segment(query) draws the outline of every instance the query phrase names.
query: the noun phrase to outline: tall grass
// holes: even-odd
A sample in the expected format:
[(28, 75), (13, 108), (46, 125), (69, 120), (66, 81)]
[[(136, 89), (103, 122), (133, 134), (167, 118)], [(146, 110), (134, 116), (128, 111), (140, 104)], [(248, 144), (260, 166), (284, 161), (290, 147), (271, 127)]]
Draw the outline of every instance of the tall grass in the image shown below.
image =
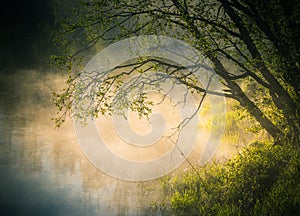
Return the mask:
[(222, 164), (211, 164), (197, 171), (188, 171), (180, 177), (176, 177), (165, 181), (163, 185), (164, 189), (165, 201), (159, 205), (164, 211), (164, 215), (299, 215), (300, 209), (300, 155), (299, 150), (295, 149), (288, 145), (275, 146), (270, 143), (260, 143), (256, 142), (243, 149), (240, 154), (233, 158)]

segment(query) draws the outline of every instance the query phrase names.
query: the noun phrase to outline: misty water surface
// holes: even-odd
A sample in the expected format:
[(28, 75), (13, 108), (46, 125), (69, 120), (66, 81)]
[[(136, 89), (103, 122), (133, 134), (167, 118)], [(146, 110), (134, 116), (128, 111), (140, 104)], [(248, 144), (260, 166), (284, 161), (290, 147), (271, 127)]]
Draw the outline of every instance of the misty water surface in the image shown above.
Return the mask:
[(51, 73), (44, 73), (29, 70), (1, 75), (0, 108), (0, 165), (1, 173), (0, 186), (1, 212), (5, 211), (6, 215), (137, 215), (156, 214), (148, 209), (152, 200), (157, 200), (159, 195), (157, 187), (153, 187), (153, 182), (139, 183), (118, 180), (103, 173), (96, 168), (85, 158), (78, 145), (71, 121), (67, 121), (63, 127), (57, 130), (53, 129), (53, 122), (49, 119), (54, 116), (56, 111), (51, 102), (51, 95), (53, 91), (59, 89), (64, 82), (64, 77), (60, 75)]
[[(60, 73), (56, 73), (49, 71), (21, 70), (16, 72), (1, 73), (0, 84), (0, 170), (1, 174), (0, 185), (0, 199), (1, 211), (8, 215), (161, 215), (160, 211), (152, 208), (152, 203), (161, 201), (164, 197), (160, 185), (161, 179), (143, 182), (133, 182), (120, 180), (106, 175), (90, 163), (81, 150), (76, 137), (71, 118), (59, 129), (54, 129), (54, 122), (49, 120), (56, 115), (56, 110), (51, 101), (52, 93), (63, 88), (66, 77)], [(158, 147), (141, 148), (133, 147), (120, 142), (120, 138), (105, 131), (104, 137), (109, 144), (111, 149), (120, 156), (132, 160), (150, 160), (172, 149), (172, 144), (160, 140)], [(145, 134), (149, 133), (149, 126), (145, 120), (138, 120), (134, 114), (129, 114), (132, 115), (130, 123), (132, 128), (136, 133)], [(178, 122), (179, 117), (171, 111), (170, 105), (162, 106), (157, 110), (163, 114), (170, 127)], [(198, 142), (189, 159), (196, 163), (199, 159), (201, 144), (207, 142), (207, 133), (200, 133)], [(107, 130), (113, 130), (107, 119), (103, 118), (97, 121), (97, 127), (103, 128)], [(179, 174), (189, 167), (185, 161), (182, 165), (169, 175)], [(227, 151), (219, 151), (219, 157)]]
[[(160, 188), (160, 179), (146, 182), (132, 182), (119, 180), (105, 174), (91, 164), (84, 155), (80, 148), (70, 119), (59, 129), (54, 129), (54, 124), (50, 119), (55, 116), (56, 110), (51, 102), (52, 92), (62, 89), (67, 76), (62, 73), (55, 73), (51, 71), (32, 70), (28, 68), (40, 66), (48, 68), (49, 55), (53, 54), (53, 46), (49, 37), (54, 21), (52, 0), (38, 1), (33, 0), (24, 2), (12, 1), (3, 1), (1, 9), (2, 24), (0, 59), (0, 168), (1, 175), (0, 182), (0, 202), (1, 214), (6, 215), (160, 215), (160, 211), (153, 211), (151, 203), (155, 201), (159, 202), (163, 197)], [(110, 147), (122, 157), (134, 160), (148, 160), (168, 151), (172, 147), (169, 142), (156, 148), (150, 147), (148, 151), (122, 144), (117, 136), (109, 136), (109, 133), (104, 133), (106, 139), (110, 141)], [(149, 125), (142, 121), (135, 122), (134, 117), (130, 124), (135, 132), (143, 134), (149, 132)], [(68, 1), (63, 1), (65, 6), (58, 7), (63, 15), (71, 7), (65, 7), (73, 4)], [(106, 124), (107, 128), (112, 127), (107, 124), (107, 119), (99, 119), (96, 126), (101, 128), (101, 124)], [(173, 122), (176, 116), (166, 116), (167, 122)], [(162, 112), (169, 113), (169, 107), (161, 107)], [(177, 171), (179, 172), (186, 169), (187, 165), (183, 164)], [(190, 156), (197, 162), (197, 154)], [(27, 68), (11, 70), (10, 68)]]

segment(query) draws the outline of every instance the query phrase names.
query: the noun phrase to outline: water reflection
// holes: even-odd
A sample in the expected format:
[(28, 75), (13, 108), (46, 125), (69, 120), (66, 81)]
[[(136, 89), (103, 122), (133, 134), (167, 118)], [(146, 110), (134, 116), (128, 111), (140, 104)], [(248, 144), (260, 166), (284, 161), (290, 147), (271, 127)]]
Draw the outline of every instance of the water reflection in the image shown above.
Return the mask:
[(52, 92), (61, 88), (65, 77), (59, 74), (51, 73), (42, 73), (28, 70), (10, 74), (2, 74), (0, 80), (0, 170), (1, 174), (0, 187), (0, 199), (1, 211), (9, 215), (142, 215), (157, 215), (161, 213), (150, 210), (152, 201), (159, 199), (160, 195), (158, 184), (158, 180), (144, 183), (122, 181), (113, 178), (102, 173), (87, 160), (80, 149), (70, 120), (59, 130), (54, 130), (50, 118), (56, 114), (50, 100)]

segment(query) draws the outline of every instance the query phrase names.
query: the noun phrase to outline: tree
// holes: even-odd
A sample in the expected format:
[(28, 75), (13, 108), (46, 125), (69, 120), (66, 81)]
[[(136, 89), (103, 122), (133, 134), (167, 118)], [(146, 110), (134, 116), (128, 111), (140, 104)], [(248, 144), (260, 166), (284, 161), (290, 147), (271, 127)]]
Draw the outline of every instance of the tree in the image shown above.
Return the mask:
[[(167, 35), (184, 41), (201, 51), (212, 63), (214, 69), (221, 78), (224, 86), (223, 92), (225, 96), (238, 101), (278, 143), (283, 140), (287, 140), (297, 147), (299, 143), (299, 99), (299, 69), (299, 3), (292, 1), (276, 1), (264, 0), (260, 1), (238, 0), (206, 0), (202, 1), (184, 0), (143, 1), (139, 0), (114, 0), (110, 1), (101, 0), (97, 1), (83, 1), (74, 11), (74, 17), (60, 21), (60, 28), (54, 35), (54, 40), (66, 50), (63, 55), (53, 57), (57, 64), (67, 66), (67, 70), (72, 70), (74, 63), (83, 58), (87, 51), (100, 44), (106, 44), (135, 35)], [(145, 64), (150, 62), (154, 65), (164, 68), (166, 73), (174, 77), (190, 89), (203, 94), (207, 93), (205, 88), (194, 84), (193, 73), (182, 75), (182, 66), (152, 58), (139, 60), (135, 65), (135, 69), (142, 69)], [(66, 115), (72, 111), (72, 102), (74, 98), (74, 91), (78, 78), (78, 74), (69, 76), (68, 87), (63, 93), (55, 94), (55, 103), (62, 115), (55, 119), (58, 126), (63, 122)], [(110, 92), (108, 87), (114, 79), (107, 80), (105, 93), (91, 114), (97, 116), (99, 112), (103, 114), (112, 111), (110, 101), (102, 99)], [(147, 105), (144, 100), (136, 99), (136, 103), (141, 109), (131, 108), (136, 111), (147, 114)]]

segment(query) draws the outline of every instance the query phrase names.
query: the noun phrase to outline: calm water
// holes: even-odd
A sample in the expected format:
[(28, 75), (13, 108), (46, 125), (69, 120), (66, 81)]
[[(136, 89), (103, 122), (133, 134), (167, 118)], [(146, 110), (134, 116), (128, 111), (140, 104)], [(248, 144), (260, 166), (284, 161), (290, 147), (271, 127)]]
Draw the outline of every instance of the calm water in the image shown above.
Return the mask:
[[(52, 104), (51, 99), (52, 92), (63, 88), (65, 77), (60, 74), (24, 70), (14, 73), (0, 74), (0, 170), (1, 174), (0, 183), (0, 198), (1, 212), (5, 212), (5, 215), (162, 215), (159, 211), (153, 209), (151, 203), (161, 201), (164, 196), (161, 191), (159, 179), (145, 182), (132, 182), (119, 180), (105, 174), (93, 166), (84, 155), (80, 148), (70, 119), (59, 129), (54, 129), (51, 117), (55, 116), (56, 111)], [(110, 147), (122, 156), (135, 160), (149, 159), (171, 149), (171, 145), (165, 145), (156, 149), (149, 148), (147, 152), (122, 146), (118, 142)], [(145, 122), (133, 122), (132, 127), (142, 133), (147, 132), (149, 128)], [(199, 158), (201, 146), (197, 144), (194, 151), (191, 155), (190, 160), (196, 162)], [(169, 113), (168, 119), (175, 119), (169, 108), (162, 107), (161, 112)], [(200, 144), (207, 139), (207, 134), (201, 132), (199, 136)], [(186, 162), (175, 171), (180, 173), (188, 167)], [(226, 151), (220, 152), (216, 154), (222, 156)], [(129, 154), (132, 150), (136, 155)], [(106, 139), (113, 139), (109, 135)]]
[(67, 121), (63, 127), (58, 130), (53, 129), (53, 122), (49, 119), (55, 115), (55, 110), (51, 103), (51, 95), (53, 91), (61, 88), (64, 79), (61, 75), (37, 72), (28, 70), (6, 75), (1, 75), (0, 82), (0, 170), (1, 174), (0, 185), (1, 212), (7, 215), (157, 215), (161, 213), (151, 210), (151, 202), (160, 200), (160, 193), (157, 185), (158, 181), (144, 182), (131, 182), (115, 179), (103, 173), (93, 166), (84, 156), (78, 145), (71, 121)]

